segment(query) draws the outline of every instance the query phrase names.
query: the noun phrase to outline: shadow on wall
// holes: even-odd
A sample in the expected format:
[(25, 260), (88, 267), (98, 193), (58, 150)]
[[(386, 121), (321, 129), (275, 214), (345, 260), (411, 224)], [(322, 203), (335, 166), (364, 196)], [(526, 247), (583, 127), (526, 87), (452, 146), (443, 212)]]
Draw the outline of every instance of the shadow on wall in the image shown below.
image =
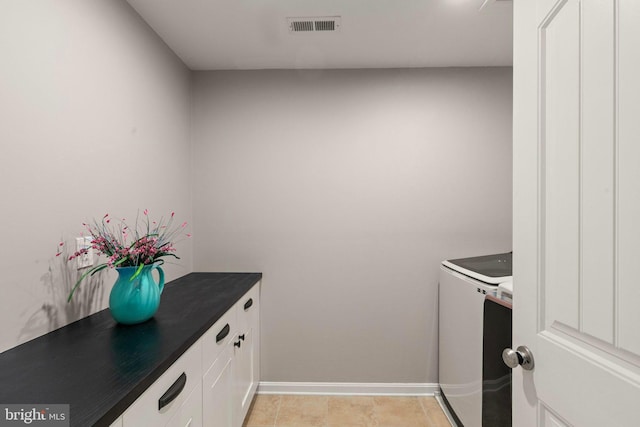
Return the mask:
[(29, 339), (42, 334), (42, 331), (49, 332), (94, 313), (102, 308), (104, 294), (103, 290), (104, 278), (104, 271), (99, 272), (92, 276), (85, 278), (74, 294), (72, 301), (67, 304), (67, 298), (73, 287), (86, 269), (78, 270), (74, 259), (69, 262), (69, 253), (64, 248), (59, 255), (49, 260), (48, 270), (40, 279), (48, 297), (41, 307), (29, 316), (20, 332), (19, 339)]

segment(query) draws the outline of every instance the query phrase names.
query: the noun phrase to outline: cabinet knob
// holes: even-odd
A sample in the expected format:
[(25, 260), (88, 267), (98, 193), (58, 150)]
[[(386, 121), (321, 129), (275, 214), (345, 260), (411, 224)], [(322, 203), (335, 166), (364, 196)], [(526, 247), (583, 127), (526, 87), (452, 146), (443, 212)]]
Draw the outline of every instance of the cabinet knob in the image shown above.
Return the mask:
[(241, 342), (240, 340), (236, 342), (234, 342), (234, 346), (240, 348), (241, 346)]
[(243, 335), (239, 335), (239, 339), (243, 341), (245, 340), (245, 334), (241, 334)]
[(244, 305), (244, 309), (245, 311), (249, 309), (253, 304), (253, 300), (251, 297)]

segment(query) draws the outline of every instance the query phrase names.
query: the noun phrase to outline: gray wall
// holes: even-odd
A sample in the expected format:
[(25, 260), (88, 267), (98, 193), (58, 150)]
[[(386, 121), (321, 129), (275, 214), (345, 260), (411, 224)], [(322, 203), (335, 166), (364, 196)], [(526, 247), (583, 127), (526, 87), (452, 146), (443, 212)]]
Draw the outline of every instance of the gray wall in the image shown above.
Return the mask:
[[(65, 304), (67, 291), (78, 276), (77, 270), (55, 255), (58, 241), (65, 240), (70, 244), (82, 231), (82, 223), (107, 213), (132, 219), (139, 208), (147, 208), (157, 216), (175, 211), (180, 219), (191, 221), (189, 127), (190, 101), (190, 73), (126, 3), (119, 0), (41, 0), (35, 1), (9, 0), (3, 2), (0, 18), (0, 198), (2, 205), (0, 217), (0, 295), (0, 351), (32, 338), (107, 306), (108, 294), (115, 276), (112, 271), (86, 285), (73, 304)], [(170, 279), (192, 271), (191, 242), (185, 241), (178, 247), (184, 262), (166, 268)]]
[(440, 259), (511, 249), (511, 69), (504, 68), (474, 69), (228, 72), (196, 73), (190, 89), (190, 73), (123, 0), (42, 0), (37, 3), (9, 0), (0, 16), (0, 133), (1, 267), (0, 292), (0, 352), (107, 306), (108, 293), (115, 276), (112, 271), (86, 284), (72, 305), (65, 302), (67, 291), (78, 277), (78, 271), (55, 254), (60, 240), (71, 246), (83, 223), (107, 213), (130, 218), (146, 207), (156, 216), (176, 211), (179, 218), (194, 222), (195, 240), (180, 243), (181, 263), (166, 266), (169, 280), (196, 270), (261, 271), (265, 273), (263, 293), (263, 381), (437, 382), (437, 273)]
[(195, 73), (193, 126), (194, 268), (201, 271), (262, 271), (264, 275), (262, 301), (262, 381), (389, 382), (437, 382), (437, 298), (438, 264), (442, 259), (511, 250), (511, 68), (486, 68), (482, 69), (428, 69), (398, 70), (207, 72)]

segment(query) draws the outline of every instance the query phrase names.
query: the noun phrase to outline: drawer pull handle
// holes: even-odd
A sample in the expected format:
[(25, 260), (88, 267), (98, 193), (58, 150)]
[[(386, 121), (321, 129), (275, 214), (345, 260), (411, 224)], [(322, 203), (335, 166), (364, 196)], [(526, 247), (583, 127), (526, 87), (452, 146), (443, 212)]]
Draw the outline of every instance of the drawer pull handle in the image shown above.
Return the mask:
[(241, 334), (243, 335), (239, 335), (239, 339), (243, 341), (245, 340), (245, 334)]
[(228, 322), (216, 336), (216, 343), (220, 342), (221, 341), (228, 335), (230, 331), (230, 327)]
[(244, 309), (245, 311), (249, 309), (253, 304), (253, 300), (251, 297), (244, 305)]
[(183, 372), (180, 376), (158, 400), (158, 410), (160, 410), (176, 399), (185, 387), (187, 378), (186, 373)]

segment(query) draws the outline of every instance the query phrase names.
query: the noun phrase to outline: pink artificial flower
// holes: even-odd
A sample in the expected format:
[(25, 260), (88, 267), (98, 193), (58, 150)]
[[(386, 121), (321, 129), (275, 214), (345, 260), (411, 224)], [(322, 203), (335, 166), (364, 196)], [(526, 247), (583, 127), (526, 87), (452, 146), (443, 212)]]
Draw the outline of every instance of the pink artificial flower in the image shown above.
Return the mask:
[[(172, 211), (170, 215), (170, 221), (153, 221), (149, 219), (143, 222), (143, 227), (137, 227), (131, 232), (123, 217), (121, 221), (117, 221), (117, 226), (111, 227), (111, 218), (107, 212), (100, 222), (94, 220), (93, 224), (82, 222), (85, 232), (80, 235), (92, 237), (89, 248), (79, 250), (68, 256), (69, 261), (86, 254), (90, 248), (94, 250), (100, 255), (105, 256), (105, 262), (87, 271), (92, 274), (107, 266), (112, 268), (119, 266), (125, 267), (145, 265), (160, 261), (163, 256), (172, 256), (176, 249), (169, 240), (179, 234), (179, 230), (184, 228), (188, 225), (186, 221), (179, 226), (172, 226), (172, 221), (176, 213)], [(60, 242), (55, 255), (57, 257), (63, 254), (62, 246), (66, 246), (65, 242)], [(145, 216), (149, 216), (149, 210), (144, 208), (143, 212)], [(76, 285), (85, 278), (86, 273)], [(192, 237), (189, 232), (186, 237)], [(72, 290), (69, 299), (74, 294)], [(152, 222), (153, 227), (149, 227)]]

